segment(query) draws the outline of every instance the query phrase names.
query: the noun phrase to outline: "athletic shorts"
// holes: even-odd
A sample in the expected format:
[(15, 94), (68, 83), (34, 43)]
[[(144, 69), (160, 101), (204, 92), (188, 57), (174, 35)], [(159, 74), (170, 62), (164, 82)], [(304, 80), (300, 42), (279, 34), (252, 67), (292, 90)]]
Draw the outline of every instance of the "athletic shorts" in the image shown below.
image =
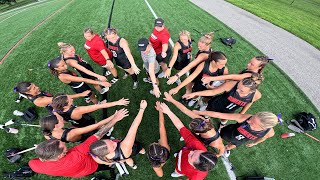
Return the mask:
[(170, 47), (169, 46), (167, 52), (166, 50), (167, 56), (164, 58), (162, 58), (161, 53), (156, 55), (156, 59), (159, 63), (162, 62), (168, 64), (170, 59), (171, 55), (172, 52)]
[(131, 68), (131, 64), (127, 58), (125, 59), (113, 58), (115, 61), (117, 66), (118, 66), (124, 69), (130, 69)]
[(92, 95), (92, 89), (89, 87), (90, 86), (85, 83), (83, 83), (82, 86), (81, 86), (77, 88), (71, 86), (74, 92), (77, 93), (81, 93), (87, 90), (90, 90), (91, 92), (86, 96), (84, 97), (87, 98), (88, 98)]
[(135, 156), (135, 155), (139, 154), (139, 153), (143, 148), (142, 144), (140, 142), (136, 141), (135, 140), (133, 147), (132, 148), (132, 152), (130, 156), (131, 157)]
[(220, 137), (227, 142), (232, 144), (236, 146), (239, 146), (246, 142), (247, 141), (238, 141), (233, 135), (234, 130), (237, 128), (236, 124), (230, 124), (226, 126), (221, 129), (220, 133)]
[[(81, 76), (82, 77), (87, 79), (96, 80), (97, 80), (97, 78), (93, 76), (87, 74), (79, 70), (77, 70)], [(94, 71), (91, 65), (90, 64), (86, 64), (84, 67), (90, 71), (94, 72)]]
[(202, 85), (202, 81), (198, 82), (200, 81), (195, 81), (193, 87), (192, 88), (192, 92), (197, 92), (207, 90), (207, 88), (206, 87)]
[(185, 60), (179, 60), (179, 56), (178, 56), (176, 61), (173, 67), (177, 70), (181, 70), (185, 67), (190, 63), (190, 60), (189, 59)]

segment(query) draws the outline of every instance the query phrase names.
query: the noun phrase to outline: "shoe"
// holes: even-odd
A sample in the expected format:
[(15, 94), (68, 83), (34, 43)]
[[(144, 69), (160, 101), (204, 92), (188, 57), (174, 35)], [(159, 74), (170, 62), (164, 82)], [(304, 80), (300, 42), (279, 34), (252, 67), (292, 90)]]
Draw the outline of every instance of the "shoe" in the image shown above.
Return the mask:
[(222, 155), (223, 157), (228, 158), (229, 157), (231, 153), (230, 150), (225, 150), (224, 154)]
[(159, 75), (158, 73), (158, 78), (163, 78), (165, 75), (164, 71), (163, 73), (162, 71)]
[(181, 83), (181, 79), (179, 78), (175, 83), (178, 85), (182, 84)]
[(221, 129), (225, 127), (226, 125), (227, 124), (223, 124), (220, 122), (218, 131), (220, 134)]
[(178, 177), (185, 176), (176, 172), (172, 172), (174, 173), (171, 173), (171, 177)]
[(181, 136), (179, 140), (181, 141), (184, 141), (184, 138), (182, 137)]
[(103, 94), (109, 91), (109, 87), (104, 87), (103, 89), (102, 87), (100, 94)]
[(23, 112), (16, 110), (12, 113), (16, 116), (23, 116), (25, 114)]
[(197, 102), (197, 99), (193, 99), (188, 102), (188, 106), (191, 107)]
[(106, 77), (110, 75), (111, 75), (111, 73), (108, 69), (105, 73), (105, 75)]
[(148, 92), (152, 95), (154, 95), (154, 94), (153, 90), (151, 90)]
[(131, 168), (135, 170), (136, 168), (137, 170), (137, 165), (135, 164), (132, 165), (134, 166), (128, 166)]
[(4, 126), (8, 126), (14, 124), (15, 122), (15, 121), (11, 119), (12, 120), (7, 121), (4, 125)]
[(90, 103), (91, 101), (90, 97), (85, 97), (87, 98), (84, 98), (86, 103)]
[(178, 153), (174, 153), (174, 157), (177, 157)]
[(201, 111), (205, 111), (207, 107), (207, 105), (202, 105), (204, 106), (200, 106), (199, 110)]
[(128, 74), (126, 72), (123, 77), (122, 78), (122, 79), (126, 79), (128, 76)]
[(139, 155), (140, 154), (144, 155), (146, 152), (144, 148), (143, 148), (139, 151)]
[(112, 83), (110, 84), (115, 84), (119, 79), (118, 78), (113, 78), (110, 82)]
[(112, 131), (113, 133), (114, 127), (112, 127), (107, 133), (106, 135), (109, 136), (111, 136)]
[(0, 124), (0, 129), (4, 129), (5, 125)]
[(133, 89), (137, 89), (138, 87), (138, 83), (140, 82), (137, 81), (133, 83)]
[(152, 84), (152, 81), (148, 78), (143, 78), (143, 80), (144, 82)]

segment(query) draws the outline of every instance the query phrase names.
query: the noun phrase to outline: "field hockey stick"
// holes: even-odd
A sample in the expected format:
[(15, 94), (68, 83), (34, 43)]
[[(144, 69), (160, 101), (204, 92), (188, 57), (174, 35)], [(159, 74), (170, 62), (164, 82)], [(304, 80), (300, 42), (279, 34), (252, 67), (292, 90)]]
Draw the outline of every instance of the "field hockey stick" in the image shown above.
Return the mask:
[(5, 126), (12, 125), (13, 124), (25, 126), (36, 127), (42, 127), (40, 125), (26, 124), (22, 124), (12, 119), (8, 121), (5, 123)]
[(110, 28), (111, 26), (111, 21), (113, 12), (114, 4), (115, 4), (115, 0), (113, 0), (110, 12), (108, 23), (107, 28)]
[(292, 124), (290, 124), (289, 123), (288, 128), (293, 131), (298, 133), (302, 133), (306, 135), (314, 140), (318, 142), (320, 142), (320, 140), (303, 131), (303, 130)]
[(124, 163), (117, 163), (115, 164), (120, 174), (120, 176), (125, 176), (129, 175), (129, 173)]
[(12, 157), (16, 155), (25, 153), (26, 152), (31, 151), (35, 149), (36, 149), (37, 145), (35, 143), (34, 147), (23, 150), (14, 154), (12, 154), (6, 157)]

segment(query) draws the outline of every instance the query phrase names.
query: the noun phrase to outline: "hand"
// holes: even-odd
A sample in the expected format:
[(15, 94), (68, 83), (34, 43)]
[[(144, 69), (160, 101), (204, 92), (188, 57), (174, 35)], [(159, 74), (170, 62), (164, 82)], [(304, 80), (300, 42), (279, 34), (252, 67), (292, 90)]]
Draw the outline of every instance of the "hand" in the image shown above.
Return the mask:
[(195, 97), (196, 95), (193, 93), (187, 93), (189, 94), (185, 94), (181, 97), (187, 99), (191, 99)]
[(165, 78), (169, 78), (171, 74), (171, 68), (168, 68), (165, 73)]
[(170, 85), (177, 81), (178, 79), (178, 77), (176, 76), (172, 76), (172, 78), (171, 76), (167, 82), (168, 85)]
[(164, 95), (166, 97), (163, 99), (169, 102), (172, 102), (174, 99), (173, 98), (169, 93), (165, 92)]
[(89, 95), (90, 92), (91, 94), (91, 90), (87, 90), (85, 91), (81, 93), (80, 92), (81, 97), (85, 97)]
[(137, 76), (140, 72), (140, 69), (134, 64), (132, 67), (132, 69)]
[(107, 78), (105, 76), (99, 75), (97, 76), (98, 80), (103, 81), (107, 81)]
[(117, 101), (117, 105), (122, 105), (126, 106), (130, 103), (129, 99), (125, 99), (123, 98)]
[(206, 76), (204, 77), (200, 80), (204, 83), (202, 84), (207, 84), (211, 82), (212, 81), (210, 76)]
[(105, 87), (111, 87), (111, 83), (104, 81), (105, 82), (100, 82), (100, 86), (101, 85)]
[(160, 102), (158, 100), (156, 103), (155, 109), (160, 112), (163, 112), (160, 106)]
[(245, 147), (249, 147), (250, 148), (256, 145), (255, 143), (249, 143), (245, 145), (247, 146)]
[(164, 103), (160, 103), (160, 108), (161, 108), (163, 113), (167, 114), (171, 112), (170, 108)]
[(107, 102), (106, 98), (105, 100), (102, 101), (98, 104), (106, 104)]
[(176, 86), (176, 88), (171, 89), (169, 92), (170, 95), (173, 95), (179, 92), (179, 90)]
[(108, 68), (113, 69), (114, 67), (114, 65), (111, 60), (107, 60), (107, 62), (106, 63)]
[(162, 52), (161, 55), (162, 58), (166, 58), (167, 54), (166, 52)]
[(153, 90), (153, 94), (154, 92), (155, 97), (159, 98), (161, 94), (161, 93), (158, 86), (154, 86)]
[(145, 100), (141, 100), (140, 105), (140, 109), (145, 109), (147, 106), (147, 101)]
[(119, 111), (117, 110), (114, 115), (113, 120), (118, 121), (122, 120), (123, 118), (129, 116), (128, 112), (129, 113), (130, 112), (126, 109), (125, 108), (121, 109)]

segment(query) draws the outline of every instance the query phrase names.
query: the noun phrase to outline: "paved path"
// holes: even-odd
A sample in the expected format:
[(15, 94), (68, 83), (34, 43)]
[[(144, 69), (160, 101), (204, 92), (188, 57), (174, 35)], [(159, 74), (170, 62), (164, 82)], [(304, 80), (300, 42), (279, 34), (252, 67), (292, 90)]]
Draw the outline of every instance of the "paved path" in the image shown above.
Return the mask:
[(206, 11), (218, 19), (231, 28), (247, 40), (265, 54), (276, 59), (274, 63), (278, 66), (294, 81), (320, 111), (320, 51), (303, 40), (288, 32), (254, 15), (223, 0), (189, 0), (194, 4)]

